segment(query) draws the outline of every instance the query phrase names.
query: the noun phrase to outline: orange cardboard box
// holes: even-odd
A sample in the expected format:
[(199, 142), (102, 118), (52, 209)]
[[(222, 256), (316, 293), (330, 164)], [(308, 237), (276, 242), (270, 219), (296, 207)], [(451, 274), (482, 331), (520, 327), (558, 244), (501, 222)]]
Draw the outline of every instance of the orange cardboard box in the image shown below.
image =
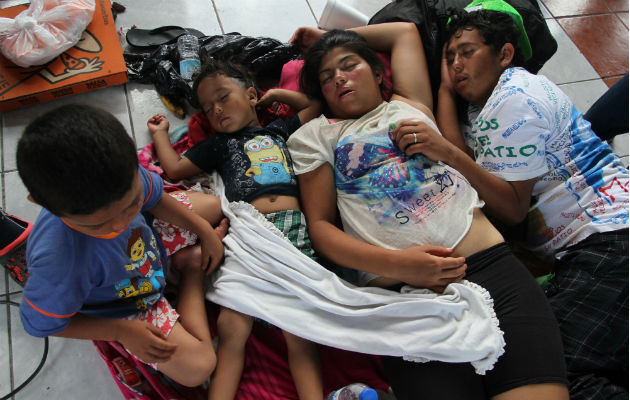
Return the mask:
[[(88, 91), (124, 83), (128, 81), (122, 48), (116, 30), (109, 0), (96, 0), (94, 16), (76, 45), (45, 65), (22, 68), (9, 61), (0, 54), (0, 111), (5, 111), (40, 103)], [(13, 18), (28, 7), (28, 4), (0, 9), (0, 17)]]

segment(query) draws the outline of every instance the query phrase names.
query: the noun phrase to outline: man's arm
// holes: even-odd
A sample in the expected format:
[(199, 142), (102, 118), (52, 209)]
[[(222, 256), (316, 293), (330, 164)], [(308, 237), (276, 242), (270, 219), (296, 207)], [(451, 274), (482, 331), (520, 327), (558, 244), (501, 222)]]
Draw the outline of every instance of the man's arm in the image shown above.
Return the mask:
[(485, 211), (507, 224), (516, 224), (524, 220), (530, 205), (531, 195), (536, 178), (520, 181), (507, 181), (488, 172), (479, 165), (467, 154), (457, 146), (447, 140), (441, 135), (425, 123), (414, 120), (407, 120), (399, 123), (393, 132), (394, 139), (399, 147), (409, 156), (420, 153), (435, 161), (441, 161), (447, 164), (462, 174), (478, 192), (479, 196), (486, 204)]

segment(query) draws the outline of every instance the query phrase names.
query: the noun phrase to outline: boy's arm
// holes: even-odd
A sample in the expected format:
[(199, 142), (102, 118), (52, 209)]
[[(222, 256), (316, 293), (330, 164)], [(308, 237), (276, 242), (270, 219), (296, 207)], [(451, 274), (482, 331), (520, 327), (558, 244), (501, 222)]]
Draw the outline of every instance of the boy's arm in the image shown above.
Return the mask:
[(295, 109), (298, 110), (297, 114), (302, 124), (303, 124), (318, 116), (321, 112), (321, 105), (319, 101), (311, 99), (303, 93), (286, 89), (275, 88), (273, 89), (269, 89), (261, 98), (257, 104), (264, 107), (271, 105), (275, 101), (286, 104)]
[(460, 129), (458, 118), (456, 102), (456, 96), (448, 70), (448, 66), (446, 56), (446, 43), (442, 49), (441, 72), (441, 80), (440, 87), (438, 91), (437, 124), (442, 134), (446, 139), (464, 152), (470, 153)]
[(190, 177), (203, 171), (187, 158), (179, 155), (172, 146), (168, 135), (169, 123), (165, 116), (158, 114), (149, 119), (147, 125), (152, 136), (160, 164), (163, 169), (170, 179), (177, 180)]
[(200, 239), (202, 250), (202, 263), (201, 267), (209, 273), (215, 270), (223, 258), (224, 251), (222, 242), (209, 222), (196, 213), (190, 210), (171, 196), (166, 193), (162, 193), (162, 196), (158, 203), (148, 211), (156, 217), (190, 231), (198, 235)]
[(149, 323), (136, 320), (129, 320), (113, 318), (96, 318), (81, 314), (75, 314), (71, 319), (65, 330), (54, 335), (59, 337), (92, 340), (117, 341), (132, 353), (144, 361), (151, 363), (168, 361), (177, 348), (177, 344), (169, 343), (160, 329)]

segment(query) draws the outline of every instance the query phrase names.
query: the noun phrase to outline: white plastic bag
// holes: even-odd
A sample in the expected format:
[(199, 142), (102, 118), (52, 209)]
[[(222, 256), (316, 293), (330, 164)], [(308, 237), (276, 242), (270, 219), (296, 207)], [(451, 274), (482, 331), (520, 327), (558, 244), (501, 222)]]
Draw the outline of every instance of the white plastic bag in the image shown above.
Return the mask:
[(95, 7), (95, 0), (32, 0), (29, 7), (14, 18), (0, 18), (0, 50), (7, 59), (22, 67), (45, 64), (76, 44), (79, 40), (83, 32), (92, 19)]

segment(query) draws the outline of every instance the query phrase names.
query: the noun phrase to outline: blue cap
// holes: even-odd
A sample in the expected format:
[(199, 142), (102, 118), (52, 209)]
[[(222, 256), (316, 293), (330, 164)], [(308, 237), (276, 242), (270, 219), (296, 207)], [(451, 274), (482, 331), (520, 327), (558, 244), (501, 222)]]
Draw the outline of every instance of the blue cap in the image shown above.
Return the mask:
[(374, 389), (370, 388), (365, 388), (367, 389), (362, 390), (359, 396), (359, 400), (378, 400), (378, 394)]

